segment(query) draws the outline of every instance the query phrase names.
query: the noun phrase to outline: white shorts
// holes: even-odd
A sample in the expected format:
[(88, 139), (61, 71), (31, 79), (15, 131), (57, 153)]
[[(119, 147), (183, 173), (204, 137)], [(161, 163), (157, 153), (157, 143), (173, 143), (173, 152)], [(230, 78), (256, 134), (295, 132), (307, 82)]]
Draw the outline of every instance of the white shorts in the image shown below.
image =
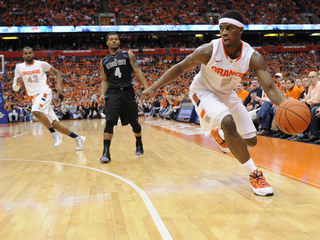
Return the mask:
[(44, 113), (47, 117), (50, 123), (52, 123), (54, 120), (59, 121), (59, 120), (54, 112), (52, 107), (51, 105), (52, 97), (52, 93), (51, 89), (49, 89), (39, 93), (38, 95), (34, 96), (33, 95), (32, 101), (33, 105), (32, 106), (32, 111), (38, 111)]
[(221, 122), (224, 117), (231, 114), (236, 124), (237, 130), (240, 135), (245, 139), (249, 139), (256, 136), (256, 129), (250, 116), (248, 112), (243, 104), (240, 99), (234, 91), (229, 95), (225, 95), (214, 92), (205, 87), (201, 82), (193, 81), (190, 87), (190, 94), (189, 96), (195, 106), (195, 109), (198, 115), (200, 120), (200, 124), (203, 132), (206, 137), (210, 136), (211, 131), (215, 127), (221, 128)]

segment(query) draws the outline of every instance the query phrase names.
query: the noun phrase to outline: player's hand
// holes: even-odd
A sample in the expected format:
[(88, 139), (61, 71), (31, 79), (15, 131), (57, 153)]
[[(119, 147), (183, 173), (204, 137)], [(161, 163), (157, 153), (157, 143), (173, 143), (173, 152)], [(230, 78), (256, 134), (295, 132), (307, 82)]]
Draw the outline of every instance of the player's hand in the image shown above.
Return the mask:
[(152, 98), (155, 93), (155, 91), (154, 91), (150, 88), (149, 88), (145, 90), (141, 93), (141, 99), (144, 103), (144, 101), (148, 101)]
[(17, 84), (19, 84), (20, 85), (23, 81), (22, 77), (18, 77), (17, 80)]
[(61, 84), (57, 84), (56, 87), (56, 91), (57, 89), (58, 94), (62, 94), (63, 93), (63, 89)]
[(101, 104), (105, 104), (105, 97), (106, 96), (102, 95), (101, 94), (100, 99)]

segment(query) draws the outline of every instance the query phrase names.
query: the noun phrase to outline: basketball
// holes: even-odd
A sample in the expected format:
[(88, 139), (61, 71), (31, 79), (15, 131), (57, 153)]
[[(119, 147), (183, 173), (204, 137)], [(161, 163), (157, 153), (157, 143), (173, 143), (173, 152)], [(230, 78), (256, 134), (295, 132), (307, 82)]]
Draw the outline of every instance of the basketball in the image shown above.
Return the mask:
[(275, 116), (276, 121), (277, 125), (281, 131), (287, 134), (291, 135), (295, 135), (301, 133), (306, 130), (310, 123), (311, 119), (311, 114), (309, 108), (298, 100), (294, 99), (290, 99), (281, 103), (279, 107), (277, 108)]

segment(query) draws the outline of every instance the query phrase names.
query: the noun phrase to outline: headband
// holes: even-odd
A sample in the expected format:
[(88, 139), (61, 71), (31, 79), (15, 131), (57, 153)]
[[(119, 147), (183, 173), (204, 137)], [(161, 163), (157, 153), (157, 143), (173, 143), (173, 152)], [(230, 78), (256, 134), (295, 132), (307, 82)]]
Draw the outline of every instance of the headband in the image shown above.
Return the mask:
[(219, 25), (222, 23), (229, 23), (241, 28), (245, 27), (244, 26), (244, 24), (237, 20), (232, 18), (221, 18), (219, 21)]

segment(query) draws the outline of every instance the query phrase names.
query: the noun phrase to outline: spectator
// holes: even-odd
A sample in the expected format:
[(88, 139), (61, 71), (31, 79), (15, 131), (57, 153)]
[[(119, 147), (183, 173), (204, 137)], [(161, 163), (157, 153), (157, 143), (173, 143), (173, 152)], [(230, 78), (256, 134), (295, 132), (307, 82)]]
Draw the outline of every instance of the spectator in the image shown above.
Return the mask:
[(243, 82), (240, 82), (236, 84), (236, 86), (235, 90), (239, 98), (241, 98), (242, 102), (246, 99), (249, 94), (249, 92), (244, 89)]
[(18, 114), (19, 109), (16, 104), (12, 104), (10, 109), (9, 112), (8, 116), (9, 120), (9, 123), (12, 123), (13, 122), (12, 117), (14, 116), (16, 122), (19, 121)]
[(307, 99), (300, 100), (305, 103), (310, 107), (311, 113), (312, 119), (311, 117), (310, 128), (310, 137), (306, 139), (302, 140), (305, 142), (314, 142), (319, 139), (318, 134), (318, 130), (319, 128), (318, 123), (318, 119), (319, 112), (318, 114), (318, 109), (320, 105), (320, 85), (318, 73), (312, 70), (309, 74), (309, 80), (310, 84), (306, 98)]
[(302, 92), (300, 88), (295, 85), (295, 80), (292, 78), (288, 78), (285, 80), (286, 84), (286, 90), (287, 88), (285, 95), (287, 99), (299, 99), (300, 96)]
[[(261, 98), (262, 96), (262, 90), (260, 86), (260, 83), (258, 79), (254, 79), (252, 82), (252, 88), (253, 88), (249, 93), (248, 95), (243, 102), (243, 105), (246, 106), (248, 111), (250, 111), (254, 109), (256, 109), (260, 107), (260, 103), (259, 102), (255, 100), (256, 95), (257, 96)], [(250, 104), (250, 105), (247, 104), (251, 103)]]
[(68, 101), (64, 101), (61, 106), (61, 109), (60, 107), (62, 114), (63, 112), (63, 118), (61, 119), (66, 120), (70, 119), (71, 114), (70, 113), (70, 108), (67, 102)]

